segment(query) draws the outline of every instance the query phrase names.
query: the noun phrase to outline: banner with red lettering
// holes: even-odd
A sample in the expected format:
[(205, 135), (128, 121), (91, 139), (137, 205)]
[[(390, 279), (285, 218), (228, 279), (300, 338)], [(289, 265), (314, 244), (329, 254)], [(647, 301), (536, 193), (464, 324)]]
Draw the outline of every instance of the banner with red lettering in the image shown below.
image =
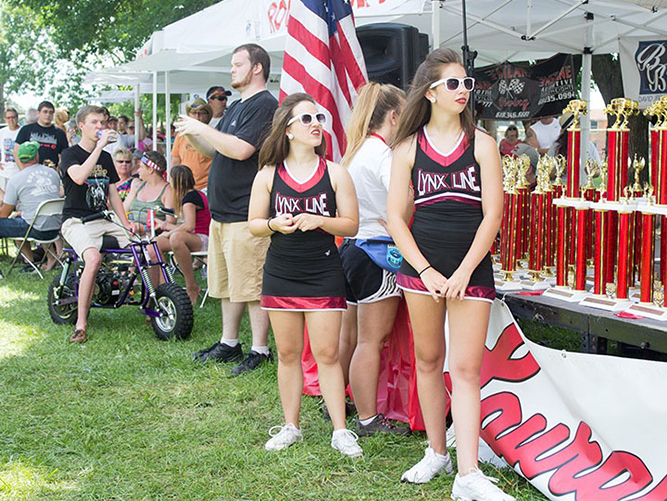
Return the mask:
[(667, 464), (665, 424), (667, 420), (667, 363), (552, 350), (533, 343), (524, 337), (506, 305), (497, 299), (493, 306), (481, 376), (482, 392), (482, 437), (490, 447), (550, 499), (574, 501), (667, 500)]
[(558, 54), (550, 59), (531, 64), (527, 63), (504, 63), (475, 69), (474, 76), (476, 80), (475, 91), (475, 102), (483, 104), (483, 110), (478, 118), (494, 120), (522, 120), (555, 115), (560, 115), (571, 99), (575, 99), (577, 94), (573, 77), (578, 71), (574, 68), (572, 54)]

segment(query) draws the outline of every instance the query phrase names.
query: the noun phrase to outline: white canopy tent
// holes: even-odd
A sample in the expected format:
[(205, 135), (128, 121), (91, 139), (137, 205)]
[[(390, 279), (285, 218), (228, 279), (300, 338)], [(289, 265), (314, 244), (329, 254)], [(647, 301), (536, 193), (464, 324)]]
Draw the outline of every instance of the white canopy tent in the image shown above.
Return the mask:
[[(590, 101), (591, 54), (619, 52), (619, 40), (625, 36), (667, 36), (667, 0), (467, 0), (465, 4), (469, 48), (478, 52), (478, 65), (510, 61), (541, 59), (559, 52), (583, 54), (582, 98)], [(243, 43), (254, 42), (263, 46), (271, 55), (272, 75), (277, 75), (282, 65), (282, 55), (285, 41), (287, 12), (271, 0), (226, 0), (170, 25), (155, 33), (139, 52), (137, 60), (112, 69), (99, 71), (90, 77), (89, 81), (112, 83), (118, 77), (136, 78), (143, 85), (152, 79), (154, 92), (158, 89), (158, 78), (162, 78), (164, 92), (176, 92), (189, 86), (196, 86), (201, 92), (211, 85), (224, 85), (229, 82), (229, 66), (233, 48)], [(442, 46), (461, 47), (463, 40), (463, 0), (368, 0), (355, 5), (355, 19), (357, 26), (380, 22), (399, 22), (417, 27), (421, 32), (430, 34), (432, 47)], [(583, 141), (588, 141), (588, 122), (582, 119)]]

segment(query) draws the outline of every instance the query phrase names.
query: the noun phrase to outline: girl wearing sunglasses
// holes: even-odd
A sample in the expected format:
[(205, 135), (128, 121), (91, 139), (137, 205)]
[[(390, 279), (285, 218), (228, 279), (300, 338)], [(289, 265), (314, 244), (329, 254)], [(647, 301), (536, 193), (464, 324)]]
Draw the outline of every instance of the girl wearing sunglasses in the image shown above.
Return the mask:
[(302, 440), (299, 419), (303, 381), (301, 365), (304, 325), (308, 328), (311, 349), (318, 366), (320, 388), (331, 417), (334, 430), (331, 442), (333, 448), (350, 457), (362, 456), (356, 434), (345, 428), (345, 388), (338, 354), (339, 336), (342, 312), (345, 308), (345, 279), (333, 236), (354, 236), (358, 227), (358, 206), (353, 184), (347, 172), (341, 166), (325, 161), (326, 144), (323, 134), (324, 115), (318, 111), (310, 95), (299, 93), (287, 97), (276, 111), (270, 133), (260, 150), (259, 161), (261, 168), (253, 184), (249, 207), (249, 229), (254, 236), (272, 236), (264, 267), (261, 307), (268, 310), (279, 356), (278, 381), (284, 416), (284, 425), (271, 428), (272, 437), (265, 445), (266, 450), (280, 450)]
[[(455, 478), (451, 498), (457, 500), (506, 501), (515, 499), (501, 492), (478, 468), (478, 452), (480, 420), (480, 372), (491, 305), (495, 296), (493, 273), (489, 250), (500, 226), (503, 203), (500, 158), (495, 141), (487, 134), (475, 128), (468, 101), (475, 82), (468, 78), (457, 53), (450, 49), (438, 49), (428, 55), (417, 71), (401, 117), (396, 137), (388, 202), (389, 230), (404, 258), (397, 277), (398, 284), (404, 290), (413, 329), (418, 389), (429, 445), (423, 459), (403, 474), (402, 481), (424, 484), (440, 472), (453, 473), (452, 462), (446, 448), (446, 392), (443, 375), (445, 352), (444, 324), (446, 312), (449, 325), (449, 367), (452, 383), (452, 414), (456, 431), (458, 473)], [(404, 214), (410, 203), (408, 187), (413, 182), (415, 211), (412, 227), (406, 224)]]

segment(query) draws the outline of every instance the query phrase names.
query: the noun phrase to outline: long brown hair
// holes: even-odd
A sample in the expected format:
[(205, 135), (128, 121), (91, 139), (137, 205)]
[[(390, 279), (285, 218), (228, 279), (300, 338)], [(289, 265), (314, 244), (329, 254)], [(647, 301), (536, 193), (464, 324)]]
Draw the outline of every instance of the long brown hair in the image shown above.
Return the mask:
[[(432, 105), (425, 96), (431, 84), (439, 80), (444, 66), (451, 64), (456, 64), (463, 66), (461, 58), (458, 53), (449, 48), (440, 48), (431, 52), (419, 67), (411, 84), (406, 103), (401, 114), (397, 132), (391, 146), (397, 145), (420, 130), (431, 118)], [(470, 107), (466, 106), (460, 115), (461, 126), (466, 136), (470, 141), (474, 136), (476, 129)]]
[(370, 82), (362, 87), (346, 129), (347, 146), (345, 154), (341, 162), (342, 166), (347, 166), (364, 142), (369, 133), (377, 131), (382, 125), (388, 113), (393, 110), (399, 112), (405, 98), (405, 92), (391, 84), (383, 84), (375, 82)]
[[(260, 169), (267, 165), (277, 165), (283, 162), (289, 154), (289, 141), (286, 134), (287, 123), (293, 115), (293, 109), (300, 103), (306, 101), (316, 104), (314, 100), (310, 95), (303, 93), (296, 93), (287, 96), (276, 110), (274, 115), (270, 132), (263, 144), (260, 150), (259, 157), (259, 167)], [(323, 134), (321, 144), (314, 149), (316, 154), (321, 157), (326, 156), (326, 141)]]
[(173, 197), (173, 204), (176, 217), (181, 216), (182, 204), (182, 200), (188, 192), (192, 191), (195, 186), (195, 182), (193, 174), (190, 168), (185, 165), (182, 164), (173, 166), (170, 172), (171, 184), (174, 192)]

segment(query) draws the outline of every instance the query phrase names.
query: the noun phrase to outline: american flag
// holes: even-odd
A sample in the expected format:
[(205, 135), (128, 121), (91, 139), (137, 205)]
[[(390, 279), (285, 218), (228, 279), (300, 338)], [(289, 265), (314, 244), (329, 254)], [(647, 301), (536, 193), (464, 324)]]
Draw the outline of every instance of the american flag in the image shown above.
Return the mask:
[(280, 90), (280, 100), (291, 93), (304, 92), (312, 96), (328, 117), (324, 130), (328, 146), (327, 157), (338, 162), (344, 154), (346, 142), (344, 129), (361, 86), (367, 82), (367, 74), (362, 52), (355, 30), (352, 9), (347, 0), (292, 0), (288, 21), (288, 36), (285, 47)]

